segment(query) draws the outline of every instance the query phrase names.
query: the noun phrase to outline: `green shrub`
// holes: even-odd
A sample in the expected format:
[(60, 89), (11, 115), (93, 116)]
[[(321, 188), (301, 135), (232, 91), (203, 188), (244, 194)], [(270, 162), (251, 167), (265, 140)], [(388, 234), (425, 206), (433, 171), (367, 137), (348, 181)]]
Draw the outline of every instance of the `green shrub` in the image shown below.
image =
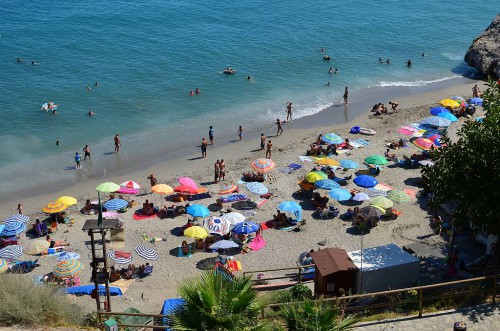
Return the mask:
[(291, 294), (294, 299), (309, 299), (313, 297), (313, 293), (309, 287), (303, 284), (298, 284), (293, 286), (290, 290)]
[(24, 325), (45, 325), (49, 326), (70, 325), (80, 325), (83, 319), (82, 308), (70, 300), (66, 295), (61, 292), (59, 288), (47, 285), (36, 285), (31, 281), (18, 275), (6, 274), (0, 274), (0, 297), (2, 301), (0, 305), (0, 324), (7, 325), (19, 324)]

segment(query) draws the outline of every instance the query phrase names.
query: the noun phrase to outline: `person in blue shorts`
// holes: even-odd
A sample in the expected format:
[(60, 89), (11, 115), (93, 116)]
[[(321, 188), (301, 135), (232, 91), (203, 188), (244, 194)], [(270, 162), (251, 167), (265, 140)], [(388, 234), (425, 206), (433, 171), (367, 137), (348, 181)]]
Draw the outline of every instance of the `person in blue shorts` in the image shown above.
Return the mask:
[(76, 169), (79, 169), (81, 167), (80, 163), (81, 159), (81, 155), (77, 152), (76, 153), (74, 159), (76, 163)]
[(210, 144), (213, 145), (214, 137), (214, 130), (212, 126), (210, 126), (209, 131), (209, 136)]

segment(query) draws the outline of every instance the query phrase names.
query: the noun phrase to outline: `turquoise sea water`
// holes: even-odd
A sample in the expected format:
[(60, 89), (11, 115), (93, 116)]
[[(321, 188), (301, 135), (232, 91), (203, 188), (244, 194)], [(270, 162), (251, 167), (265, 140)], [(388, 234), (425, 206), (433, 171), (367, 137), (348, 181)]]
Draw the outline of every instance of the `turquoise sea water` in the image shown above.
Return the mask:
[[(257, 132), (285, 114), (285, 101), (293, 100), (295, 117), (310, 115), (340, 101), (344, 86), (349, 86), (352, 99), (362, 98), (364, 88), (416, 85), (472, 73), (463, 61), (464, 54), (473, 39), (485, 29), (498, 12), (498, 1), (475, 1), (330, 1), (178, 1), (20, 1), (3, 0), (0, 12), (0, 101), (4, 108), (0, 115), (0, 192), (16, 191), (56, 182), (80, 180), (146, 160), (151, 152), (160, 153), (195, 145), (207, 133), (209, 124), (215, 126), (216, 138), (232, 139), (239, 125), (244, 125), (245, 132)], [(77, 172), (73, 171), (73, 157), (86, 143), (93, 147), (93, 162)], [(40, 105), (49, 100), (59, 104), (59, 114), (53, 115), (39, 110)], [(118, 159), (112, 152), (115, 132), (122, 136), (123, 148)], [(319, 48), (325, 48), (332, 59), (329, 63), (323, 60)], [(230, 76), (220, 73), (228, 65), (238, 72)], [(378, 64), (378, 57), (391, 58), (391, 64)], [(338, 75), (328, 75), (329, 66), (339, 69)], [(200, 87), (201, 95), (189, 96), (188, 92)], [(410, 57), (415, 65), (409, 70), (404, 64)], [(85, 115), (90, 108), (98, 114), (90, 119)], [(61, 146), (55, 146), (55, 140), (61, 141)], [(37, 176), (24, 176), (35, 171)]]

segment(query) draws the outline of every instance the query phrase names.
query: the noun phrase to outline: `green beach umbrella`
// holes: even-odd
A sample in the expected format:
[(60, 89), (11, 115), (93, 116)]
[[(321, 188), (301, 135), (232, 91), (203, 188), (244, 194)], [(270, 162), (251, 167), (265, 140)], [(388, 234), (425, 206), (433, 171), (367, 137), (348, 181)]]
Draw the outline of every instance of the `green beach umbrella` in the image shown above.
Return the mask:
[(392, 201), (385, 197), (380, 196), (372, 199), (371, 198), (370, 204), (374, 206), (380, 207), (385, 209), (390, 208), (392, 208), (394, 204), (393, 201)]
[(114, 192), (120, 189), (121, 188), (119, 185), (112, 182), (105, 182), (96, 187), (96, 190), (100, 192), (108, 192), (106, 193)]
[(388, 163), (388, 162), (384, 156), (378, 155), (374, 155), (367, 157), (364, 161), (369, 164), (380, 165), (384, 165)]
[(392, 190), (387, 194), (387, 198), (397, 203), (408, 202), (410, 201), (410, 196), (406, 193), (404, 191), (398, 190)]

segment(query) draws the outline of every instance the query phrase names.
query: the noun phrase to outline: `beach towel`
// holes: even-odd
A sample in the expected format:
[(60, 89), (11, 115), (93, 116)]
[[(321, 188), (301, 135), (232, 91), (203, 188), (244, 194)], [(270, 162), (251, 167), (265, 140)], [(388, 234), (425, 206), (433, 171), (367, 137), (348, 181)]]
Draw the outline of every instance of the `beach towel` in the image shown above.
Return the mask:
[(238, 179), (238, 184), (242, 185), (245, 184), (246, 184), (246, 182), (240, 179), (239, 181)]
[(283, 173), (288, 174), (289, 174), (293, 172), (295, 170), (288, 167), (284, 167), (277, 170)]
[(265, 230), (269, 230), (267, 229), (273, 228), (273, 226), (272, 221), (269, 221), (265, 222), (259, 223), (260, 228), (264, 231)]
[(131, 257), (131, 253), (125, 251), (117, 250), (119, 251), (115, 251), (114, 254), (116, 258), (130, 259)]
[(401, 133), (405, 135), (411, 135), (415, 132), (402, 128), (395, 130), (399, 133)]
[(266, 246), (267, 242), (264, 239), (260, 233), (257, 233), (254, 239), (248, 246), (250, 248), (254, 251), (257, 251), (261, 249)]
[(303, 167), (301, 166), (303, 165), (295, 164), (297, 163), (292, 163), (290, 164), (286, 167), (293, 169), (293, 170), (297, 170)]
[(403, 191), (411, 197), (414, 198), (416, 198), (416, 190), (410, 189), (404, 189)]
[(117, 218), (118, 216), (118, 212), (116, 211), (107, 211), (102, 213), (103, 218)]
[(369, 142), (363, 139), (359, 138), (358, 138), (353, 141), (353, 142), (357, 143), (363, 146), (368, 146), (369, 144)]
[(299, 159), (303, 162), (313, 162), (313, 161), (310, 157), (306, 156), (299, 156)]
[(230, 195), (222, 196), (219, 198), (222, 203), (230, 203), (238, 201), (243, 201), (248, 199), (247, 195), (245, 194), (234, 194)]
[(268, 199), (260, 199), (256, 201), (257, 207), (258, 208), (260, 208), (264, 203), (268, 201)]
[(120, 289), (122, 295), (123, 294), (129, 289), (130, 285), (136, 281), (136, 279), (120, 279), (116, 281), (112, 283), (111, 283), (113, 287), (116, 287)]
[(157, 213), (150, 215), (148, 215), (144, 213), (141, 211), (136, 211), (133, 216), (133, 219), (136, 220), (142, 220), (151, 218), (155, 218), (157, 215)]
[(355, 149), (361, 148), (365, 146), (356, 142), (351, 142), (350, 145)]

